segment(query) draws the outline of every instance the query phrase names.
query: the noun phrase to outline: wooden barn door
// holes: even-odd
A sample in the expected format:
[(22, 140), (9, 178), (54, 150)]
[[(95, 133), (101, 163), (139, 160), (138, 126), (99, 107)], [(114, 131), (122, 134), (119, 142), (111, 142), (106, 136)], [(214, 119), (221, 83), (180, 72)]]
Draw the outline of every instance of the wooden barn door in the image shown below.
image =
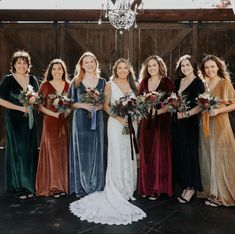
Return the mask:
[(134, 32), (135, 38), (134, 43), (134, 47), (133, 62), (137, 65), (136, 69), (139, 70), (143, 61), (150, 55), (156, 54), (163, 58), (163, 59), (167, 65), (169, 75), (173, 77), (176, 62), (179, 57), (183, 54), (192, 54), (193, 56), (197, 56), (197, 52), (194, 48), (194, 44), (196, 44), (196, 38), (193, 25), (185, 24), (156, 24), (148, 25), (140, 25), (138, 30)]
[[(235, 68), (235, 30), (234, 23), (168, 23), (149, 23), (139, 24), (137, 29), (131, 29), (121, 34), (107, 23), (100, 26), (95, 23), (50, 23), (46, 24), (38, 23), (26, 24), (20, 23), (2, 24), (0, 28), (0, 78), (9, 72), (9, 63), (13, 52), (19, 49), (23, 49), (29, 52), (32, 58), (33, 69), (31, 73), (35, 75), (41, 80), (48, 64), (53, 58), (61, 58), (66, 62), (70, 76), (72, 79), (75, 66), (82, 53), (86, 51), (91, 51), (96, 55), (99, 61), (103, 77), (107, 79), (111, 75), (111, 71), (114, 61), (121, 57), (129, 59), (133, 66), (137, 76), (144, 60), (149, 56), (153, 54), (157, 54), (165, 60), (168, 70), (168, 75), (174, 78), (174, 74), (176, 62), (180, 56), (187, 53), (193, 55), (194, 58), (199, 61), (203, 58), (205, 54), (214, 54), (225, 59), (229, 66), (233, 79)], [(3, 145), (4, 138), (3, 113), (5, 108), (0, 108), (0, 145)]]
[[(29, 52), (32, 60), (32, 68), (31, 74), (36, 75), (40, 82), (41, 81), (47, 65), (50, 60), (56, 56), (57, 52), (57, 39), (59, 38), (58, 31), (53, 24), (48, 24), (44, 25), (40, 24), (5, 24), (0, 30), (0, 73), (1, 78), (5, 75), (11, 73), (9, 72), (10, 66), (10, 61), (13, 53), (17, 50), (25, 50)], [(5, 146), (5, 132), (3, 116), (4, 116), (4, 108), (0, 108), (0, 146)], [(38, 122), (40, 126), (38, 135), (40, 139), (41, 129), (41, 114), (38, 117)]]

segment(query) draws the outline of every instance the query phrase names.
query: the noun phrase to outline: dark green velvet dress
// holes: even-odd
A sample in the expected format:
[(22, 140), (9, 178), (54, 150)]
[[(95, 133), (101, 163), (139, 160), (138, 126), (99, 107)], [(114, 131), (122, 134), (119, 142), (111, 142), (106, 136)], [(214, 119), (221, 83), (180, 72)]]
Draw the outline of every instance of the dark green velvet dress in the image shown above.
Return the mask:
[[(6, 173), (6, 191), (13, 192), (19, 195), (24, 194), (35, 193), (35, 177), (37, 162), (38, 153), (37, 144), (37, 137), (36, 122), (35, 120), (32, 129), (29, 129), (29, 124), (28, 117), (24, 117), (24, 113), (16, 110), (6, 109), (5, 113), (6, 141), (5, 157), (6, 167), (5, 171)], [(1, 82), (0, 87), (0, 98), (10, 102), (17, 105), (21, 105), (19, 102), (18, 97), (22, 89), (21, 87), (12, 75), (6, 75)], [(30, 75), (30, 79), (29, 83), (33, 86), (35, 91), (38, 91), (38, 83), (35, 77)], [(36, 119), (34, 115), (34, 120)]]

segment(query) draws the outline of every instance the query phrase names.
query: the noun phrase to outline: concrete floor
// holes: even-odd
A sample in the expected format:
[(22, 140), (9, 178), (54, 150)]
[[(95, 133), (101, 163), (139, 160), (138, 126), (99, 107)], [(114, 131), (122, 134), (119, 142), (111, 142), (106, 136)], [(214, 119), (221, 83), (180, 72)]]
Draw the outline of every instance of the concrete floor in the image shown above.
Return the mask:
[(179, 204), (174, 196), (172, 199), (162, 196), (158, 201), (150, 201), (147, 199), (141, 198), (136, 195), (137, 200), (132, 203), (142, 208), (147, 214), (147, 218), (129, 225), (110, 225), (112, 226), (90, 223), (85, 221), (81, 221), (68, 210), (69, 203), (77, 199), (73, 196), (58, 198), (34, 198), (27, 200), (20, 200), (4, 192), (4, 150), (0, 150), (0, 234), (67, 234), (90, 233), (105, 233), (109, 234), (120, 233), (128, 233), (169, 234), (173, 233), (182, 234), (231, 234), (235, 233), (235, 207), (219, 207), (215, 208), (205, 206), (203, 200), (199, 199), (195, 199), (188, 204)]

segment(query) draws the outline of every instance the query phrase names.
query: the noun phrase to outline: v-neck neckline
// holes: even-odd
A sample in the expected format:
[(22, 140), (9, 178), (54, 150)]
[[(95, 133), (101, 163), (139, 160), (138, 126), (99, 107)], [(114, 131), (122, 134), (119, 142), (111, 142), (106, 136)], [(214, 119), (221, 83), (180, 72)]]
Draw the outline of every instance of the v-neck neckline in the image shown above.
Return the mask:
[[(181, 94), (187, 90), (196, 79), (196, 77), (188, 84), (189, 85), (185, 87), (180, 93)], [(180, 88), (181, 79), (179, 83), (179, 87), (178, 92)], [(178, 93), (179, 95), (179, 92)]]
[[(100, 81), (100, 78), (98, 78), (98, 81), (95, 87), (91, 89), (97, 89), (98, 85)], [(83, 88), (87, 89), (92, 87), (87, 87), (82, 81), (81, 84), (85, 87)]]
[(210, 91), (210, 93), (214, 93), (213, 92), (217, 87), (219, 84), (221, 80), (221, 78), (219, 78), (219, 79), (213, 88), (211, 90), (208, 86), (208, 88)]
[(49, 83), (53, 88), (56, 92), (56, 93), (60, 95), (64, 92), (66, 84), (66, 82), (64, 82), (64, 86), (61, 92), (58, 92), (58, 91), (53, 85), (50, 81), (48, 81)]
[(149, 86), (149, 79), (147, 79), (147, 89), (149, 93), (154, 92), (152, 91), (157, 91), (161, 83), (161, 81), (162, 77), (159, 81), (159, 83), (155, 90), (150, 91)]
[(27, 90), (27, 88), (30, 84), (30, 75), (28, 75), (29, 81), (27, 85), (26, 84), (26, 89), (24, 90), (24, 89), (20, 84), (14, 75), (13, 73), (12, 75), (15, 81), (18, 85), (22, 91), (28, 91)]
[(116, 84), (113, 80), (113, 82), (118, 88), (124, 96), (125, 96), (131, 92), (132, 92), (131, 87), (130, 90), (125, 94), (122, 90), (118, 85), (119, 84)]

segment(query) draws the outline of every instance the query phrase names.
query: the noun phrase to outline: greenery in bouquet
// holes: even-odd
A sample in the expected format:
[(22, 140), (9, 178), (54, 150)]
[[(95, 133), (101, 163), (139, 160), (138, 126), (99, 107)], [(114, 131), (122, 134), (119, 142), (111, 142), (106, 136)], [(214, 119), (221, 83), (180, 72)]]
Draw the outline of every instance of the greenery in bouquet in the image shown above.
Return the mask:
[(164, 103), (168, 105), (168, 108), (169, 112), (173, 113), (176, 112), (186, 112), (189, 108), (188, 103), (189, 105), (190, 101), (187, 101), (187, 96), (185, 95), (177, 95), (176, 93), (172, 92), (170, 96), (166, 99), (166, 103)]
[(96, 106), (104, 103), (105, 96), (104, 92), (99, 92), (98, 90), (90, 88), (87, 88), (84, 93), (80, 96), (80, 101), (83, 103), (87, 103), (91, 104), (96, 105)]
[(208, 92), (204, 92), (204, 93), (199, 95), (196, 99), (197, 103), (202, 109), (203, 110), (209, 111), (213, 109), (218, 107), (219, 102), (219, 98), (212, 95)]
[(165, 92), (163, 92), (151, 91), (153, 92), (145, 93), (142, 95), (146, 97), (146, 100), (150, 108), (156, 108), (160, 105), (162, 104), (164, 96), (165, 96)]
[(24, 116), (27, 117), (28, 117), (29, 127), (29, 129), (32, 129), (33, 127), (34, 121), (33, 108), (42, 101), (41, 100), (41, 99), (37, 92), (35, 92), (33, 86), (29, 85), (28, 84), (26, 91), (21, 91), (18, 97), (19, 102), (24, 106), (28, 107), (28, 113), (24, 113)]
[(147, 117), (149, 113), (149, 107), (150, 109), (148, 99), (147, 100), (146, 95), (142, 94), (144, 95), (141, 95), (137, 96), (136, 102), (136, 106), (138, 115), (138, 119), (141, 119), (143, 117), (147, 118)]
[[(111, 105), (110, 110), (110, 114), (115, 117), (119, 116), (125, 119), (128, 119), (129, 116), (133, 122), (134, 120), (138, 121), (144, 116), (142, 112), (138, 109), (137, 104), (138, 103), (136, 98), (133, 98), (132, 94), (129, 94), (125, 96), (120, 98), (120, 99), (115, 101), (115, 103)], [(127, 136), (130, 132), (129, 127), (124, 126), (122, 133)], [(140, 101), (140, 98), (137, 100)]]
[(71, 100), (68, 98), (66, 93), (61, 93), (63, 94), (54, 93), (56, 94), (50, 94), (48, 95), (51, 100), (53, 101), (52, 104), (59, 113), (63, 113), (66, 118), (70, 113), (71, 111)]
[(28, 84), (26, 91), (21, 91), (18, 97), (19, 102), (23, 105), (26, 106), (32, 106), (40, 103), (40, 97), (36, 91), (35, 93), (33, 86), (29, 85)]

